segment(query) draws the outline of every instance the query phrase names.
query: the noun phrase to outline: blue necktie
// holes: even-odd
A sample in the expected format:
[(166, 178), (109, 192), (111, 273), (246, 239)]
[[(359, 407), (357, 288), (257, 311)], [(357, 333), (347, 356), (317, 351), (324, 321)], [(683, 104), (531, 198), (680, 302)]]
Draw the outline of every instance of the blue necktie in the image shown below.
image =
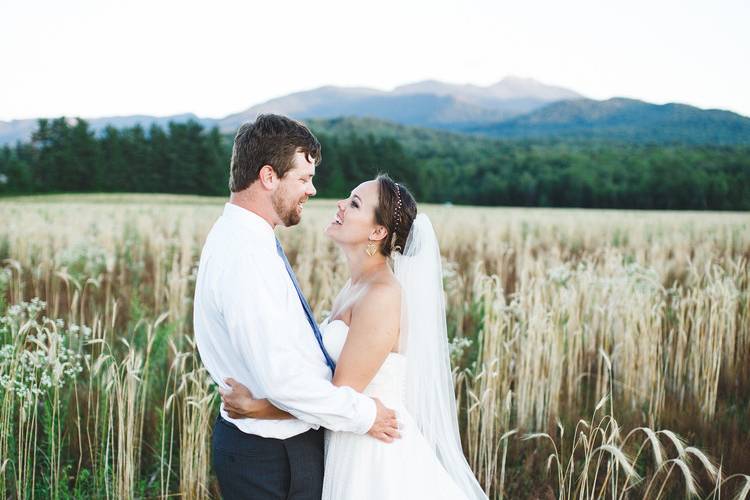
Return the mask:
[(315, 320), (312, 311), (301, 290), (298, 282), (281, 245), (280, 241), (276, 238), (277, 251), (279, 255), (283, 260), (288, 273), (291, 278), (304, 309), (309, 323), (312, 329), (321, 350), (325, 358), (327, 364), (333, 373), (335, 372), (335, 363), (328, 353), (323, 342), (321, 333)]

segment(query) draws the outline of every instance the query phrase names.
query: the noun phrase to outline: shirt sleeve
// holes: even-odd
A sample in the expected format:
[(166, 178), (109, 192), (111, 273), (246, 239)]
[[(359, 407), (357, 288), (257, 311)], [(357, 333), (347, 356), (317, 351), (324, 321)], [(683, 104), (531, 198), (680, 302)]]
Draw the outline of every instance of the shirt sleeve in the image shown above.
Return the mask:
[(233, 347), (241, 356), (255, 382), (251, 388), (256, 396), (269, 399), (273, 404), (301, 420), (336, 431), (345, 431), (364, 434), (371, 428), (376, 416), (376, 406), (373, 400), (349, 387), (337, 387), (321, 373), (321, 366), (314, 357), (299, 351), (310, 346), (309, 338), (301, 337), (306, 334), (315, 339), (308, 323), (300, 324), (298, 311), (292, 308), (301, 307), (296, 291), (290, 290), (288, 278), (283, 262), (278, 255), (256, 251), (234, 259), (221, 281), (220, 287), (222, 311)]

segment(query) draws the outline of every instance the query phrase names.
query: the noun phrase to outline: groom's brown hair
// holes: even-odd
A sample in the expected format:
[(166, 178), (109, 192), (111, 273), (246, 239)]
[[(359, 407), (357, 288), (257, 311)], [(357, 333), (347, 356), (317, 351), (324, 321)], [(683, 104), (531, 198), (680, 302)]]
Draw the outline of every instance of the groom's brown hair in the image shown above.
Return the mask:
[(293, 155), (298, 151), (304, 153), (308, 160), (317, 165), (321, 162), (321, 147), (319, 142), (309, 129), (302, 123), (284, 116), (272, 114), (260, 114), (254, 122), (248, 122), (239, 127), (234, 140), (230, 170), (229, 187), (232, 192), (242, 191), (258, 179), (260, 170), (265, 165), (270, 165), (280, 179), (292, 168)]

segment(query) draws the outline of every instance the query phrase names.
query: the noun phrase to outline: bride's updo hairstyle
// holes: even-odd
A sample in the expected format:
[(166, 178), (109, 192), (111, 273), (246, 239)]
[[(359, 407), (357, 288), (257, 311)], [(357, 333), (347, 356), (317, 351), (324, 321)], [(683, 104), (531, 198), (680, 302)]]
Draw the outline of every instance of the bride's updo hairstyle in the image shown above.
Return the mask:
[(413, 222), (417, 215), (417, 206), (414, 197), (406, 187), (397, 183), (386, 174), (380, 174), (374, 179), (378, 182), (379, 192), (378, 205), (375, 210), (376, 223), (387, 228), (388, 234), (380, 246), (379, 252), (388, 258), (393, 252), (402, 253)]

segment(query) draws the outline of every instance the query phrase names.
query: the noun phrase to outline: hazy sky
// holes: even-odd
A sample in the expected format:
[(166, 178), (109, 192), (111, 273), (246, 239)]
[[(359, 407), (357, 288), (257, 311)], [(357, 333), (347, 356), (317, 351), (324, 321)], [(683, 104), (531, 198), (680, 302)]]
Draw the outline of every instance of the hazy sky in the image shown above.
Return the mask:
[(454, 83), (492, 84), (507, 75), (535, 78), (543, 82), (567, 87), (596, 99), (622, 95), (659, 103), (674, 102), (728, 109), (750, 116), (750, 0), (633, 0), (614, 2), (602, 0), (500, 1), (310, 1), (212, 1), (0, 0), (0, 120), (61, 115), (89, 117), (132, 114), (166, 115), (191, 111), (205, 117), (220, 117), (277, 96), (324, 85), (363, 86), (385, 89), (424, 79), (437, 79)]

